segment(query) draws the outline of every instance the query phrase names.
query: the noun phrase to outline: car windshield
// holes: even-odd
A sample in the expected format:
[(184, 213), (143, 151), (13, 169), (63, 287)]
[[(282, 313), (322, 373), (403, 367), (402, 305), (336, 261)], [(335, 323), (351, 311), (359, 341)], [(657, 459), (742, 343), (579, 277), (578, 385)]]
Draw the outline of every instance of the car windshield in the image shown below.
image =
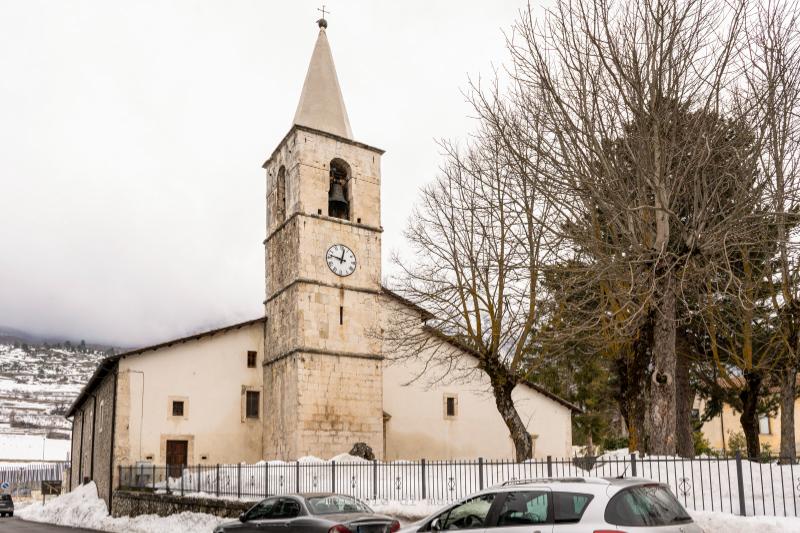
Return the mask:
[(633, 487), (621, 491), (612, 498), (606, 508), (605, 515), (606, 522), (619, 526), (660, 526), (680, 523), (691, 522), (691, 518), (668, 489), (661, 485), (653, 484)]
[(0, 496), (0, 500), (9, 501), (11, 500), (11, 496), (7, 494), (3, 494), (1, 495)]
[(310, 512), (315, 515), (319, 515), (341, 513), (374, 513), (370, 508), (358, 500), (349, 496), (335, 495), (327, 495), (329, 496), (310, 497), (306, 499)]

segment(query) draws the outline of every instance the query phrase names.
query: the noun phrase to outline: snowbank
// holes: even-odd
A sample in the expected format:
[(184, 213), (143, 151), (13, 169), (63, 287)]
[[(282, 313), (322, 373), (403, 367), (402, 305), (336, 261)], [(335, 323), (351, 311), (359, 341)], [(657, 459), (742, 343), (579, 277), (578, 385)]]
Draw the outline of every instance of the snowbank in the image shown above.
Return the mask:
[(696, 523), (704, 529), (705, 533), (750, 533), (754, 531), (761, 533), (795, 533), (800, 531), (800, 518), (772, 517), (763, 516), (749, 517), (741, 517), (728, 514), (696, 511), (689, 511)]
[(105, 502), (97, 496), (96, 485), (92, 482), (49, 501), (43, 505), (37, 502), (17, 511), (17, 515), (24, 520), (48, 523), (67, 526), (80, 527), (118, 533), (191, 533), (210, 532), (220, 523), (227, 520), (211, 515), (186, 512), (165, 517), (150, 515), (114, 518), (109, 516)]

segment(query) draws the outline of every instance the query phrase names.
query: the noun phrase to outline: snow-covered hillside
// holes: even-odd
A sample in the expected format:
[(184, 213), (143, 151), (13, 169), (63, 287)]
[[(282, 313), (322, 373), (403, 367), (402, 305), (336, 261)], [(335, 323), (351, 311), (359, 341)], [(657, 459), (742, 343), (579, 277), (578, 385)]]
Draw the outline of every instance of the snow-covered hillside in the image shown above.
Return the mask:
[[(32, 435), (69, 438), (70, 425), (64, 417), (64, 413), (93, 372), (98, 362), (105, 354), (99, 351), (84, 348), (79, 349), (69, 346), (30, 345), (0, 339), (0, 435)], [(5, 456), (0, 448), (0, 460), (12, 458)]]

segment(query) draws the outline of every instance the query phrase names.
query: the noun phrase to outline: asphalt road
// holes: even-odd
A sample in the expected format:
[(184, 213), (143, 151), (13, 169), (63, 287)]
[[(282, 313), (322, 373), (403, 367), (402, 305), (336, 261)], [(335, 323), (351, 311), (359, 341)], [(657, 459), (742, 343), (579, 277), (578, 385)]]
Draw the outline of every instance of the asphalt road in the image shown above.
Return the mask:
[(23, 521), (15, 517), (14, 518), (2, 517), (0, 520), (0, 531), (3, 533), (96, 533), (96, 530), (66, 527), (40, 523)]

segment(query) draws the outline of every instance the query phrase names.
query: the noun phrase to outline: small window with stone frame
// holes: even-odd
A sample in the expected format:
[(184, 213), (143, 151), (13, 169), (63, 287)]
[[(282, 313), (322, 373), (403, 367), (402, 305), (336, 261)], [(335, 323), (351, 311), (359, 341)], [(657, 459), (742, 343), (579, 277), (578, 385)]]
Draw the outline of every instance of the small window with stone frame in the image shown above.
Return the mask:
[(248, 351), (247, 354), (247, 367), (250, 368), (256, 368), (257, 356), (257, 352), (255, 351)]
[(245, 404), (246, 402), (246, 418), (255, 419), (259, 418), (260, 404), (260, 391), (246, 391)]
[(184, 401), (172, 401), (172, 416), (179, 417), (184, 417)]

